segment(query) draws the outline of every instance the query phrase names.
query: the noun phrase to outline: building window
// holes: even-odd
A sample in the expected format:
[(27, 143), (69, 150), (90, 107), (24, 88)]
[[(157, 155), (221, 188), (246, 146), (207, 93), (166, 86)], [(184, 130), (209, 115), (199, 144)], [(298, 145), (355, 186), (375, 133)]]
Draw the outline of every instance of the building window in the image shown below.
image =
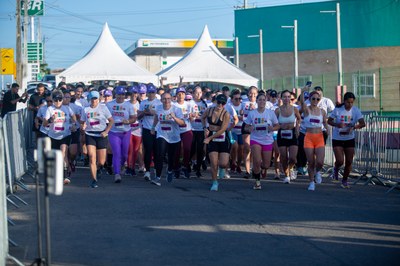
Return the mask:
[(367, 97), (375, 97), (375, 74), (373, 73), (364, 73), (360, 74), (353, 74), (352, 76), (353, 86), (353, 90), (356, 96)]

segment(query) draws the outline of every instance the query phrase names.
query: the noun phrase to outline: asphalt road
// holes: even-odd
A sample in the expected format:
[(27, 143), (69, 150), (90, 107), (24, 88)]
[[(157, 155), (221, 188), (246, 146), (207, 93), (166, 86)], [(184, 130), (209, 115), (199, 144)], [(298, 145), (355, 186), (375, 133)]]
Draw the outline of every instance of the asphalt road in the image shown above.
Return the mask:
[[(114, 184), (111, 176), (103, 176), (97, 189), (89, 188), (89, 168), (78, 168), (69, 186), (65, 186), (63, 196), (50, 196), (51, 235), (52, 265), (258, 265), (399, 265), (400, 257), (400, 191), (394, 191), (385, 196), (386, 188), (379, 186), (365, 186), (358, 184), (346, 190), (324, 178), (324, 184), (318, 185), (315, 192), (307, 191), (308, 180), (301, 176), (289, 186), (272, 179), (272, 174), (262, 181), (263, 189), (257, 192), (252, 189), (253, 181), (237, 177), (220, 181), (219, 192), (210, 192), (209, 173), (202, 179), (178, 179), (169, 184), (163, 178), (161, 187), (154, 186), (140, 177), (124, 177), (121, 184)], [(21, 205), (18, 210), (8, 203), (8, 215), (17, 224), (9, 227), (9, 237), (20, 245), (11, 248), (9, 253), (28, 266), (37, 256), (37, 235), (35, 191), (29, 192), (18, 190), (17, 195), (28, 202), (28, 206)], [(26, 184), (33, 184), (32, 178), (26, 177)]]

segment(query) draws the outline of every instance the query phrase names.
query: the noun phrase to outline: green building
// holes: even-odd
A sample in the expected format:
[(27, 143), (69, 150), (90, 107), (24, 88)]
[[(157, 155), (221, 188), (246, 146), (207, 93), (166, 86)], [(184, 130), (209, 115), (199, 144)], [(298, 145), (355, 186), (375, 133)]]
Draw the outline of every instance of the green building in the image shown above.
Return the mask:
[(344, 0), (302, 4), (235, 10), (235, 34), (238, 39), (239, 55), (239, 67), (255, 77), (260, 77), (260, 49), (259, 38), (250, 38), (259, 36), (259, 30), (262, 29), (263, 59), (263, 88), (274, 88), (278, 90), (293, 88), (295, 83), (294, 74), (294, 31), (290, 28), (282, 28), (282, 26), (292, 26), (297, 19), (298, 67), (298, 87), (302, 87), (307, 80), (312, 80), (315, 85), (322, 85), (328, 97), (334, 98), (336, 86), (339, 84), (338, 73), (337, 25), (336, 12), (327, 13), (322, 11), (336, 11), (336, 3), (340, 3), (340, 13), (343, 85), (347, 86), (347, 91), (353, 91), (358, 97), (358, 104), (364, 110), (400, 111), (400, 14), (400, 0)]

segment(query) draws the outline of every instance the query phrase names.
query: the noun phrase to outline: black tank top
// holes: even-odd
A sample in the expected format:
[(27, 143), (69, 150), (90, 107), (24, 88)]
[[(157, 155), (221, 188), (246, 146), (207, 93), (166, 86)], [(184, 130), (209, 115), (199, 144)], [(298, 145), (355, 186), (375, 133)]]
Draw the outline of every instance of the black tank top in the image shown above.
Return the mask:
[[(220, 126), (222, 126), (223, 121), (221, 120), (221, 116), (222, 118), (224, 114), (225, 116), (226, 110), (224, 109), (222, 110), (219, 117), (218, 116), (218, 120), (214, 123), (213, 121), (212, 123), (212, 115), (215, 110), (215, 108), (212, 108), (209, 112), (207, 117), (207, 121), (209, 125)], [(210, 114), (211, 112), (211, 116)]]

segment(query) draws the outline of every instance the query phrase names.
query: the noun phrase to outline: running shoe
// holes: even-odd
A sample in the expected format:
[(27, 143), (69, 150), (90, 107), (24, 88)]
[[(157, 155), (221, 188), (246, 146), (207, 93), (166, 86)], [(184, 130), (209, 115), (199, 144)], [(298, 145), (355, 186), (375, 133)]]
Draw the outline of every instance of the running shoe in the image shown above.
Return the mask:
[(166, 177), (168, 183), (171, 183), (173, 179), (174, 173), (172, 171), (168, 171), (167, 175), (167, 179)]
[(313, 181), (311, 181), (308, 187), (309, 192), (310, 191), (314, 191), (315, 189), (315, 182)]
[(161, 178), (160, 177), (156, 177), (152, 179), (151, 182), (153, 184), (157, 186), (161, 186)]
[(98, 168), (96, 173), (98, 173), (96, 175), (98, 179), (101, 179), (103, 172), (103, 168), (100, 167)]
[(320, 184), (322, 183), (322, 177), (320, 171), (317, 171), (315, 175), (315, 183)]
[(290, 184), (290, 179), (291, 181), (290, 176), (289, 178), (288, 176), (284, 178), (283, 183), (286, 184)]
[(72, 172), (75, 172), (76, 168), (75, 167), (76, 161), (72, 161), (74, 162), (70, 162), (70, 167)]
[(339, 170), (335, 167), (334, 166), (333, 171), (331, 176), (332, 182), (339, 182)]
[(109, 175), (113, 175), (113, 171), (111, 166), (107, 166), (106, 169), (106, 170), (108, 174)]
[(280, 178), (279, 174), (275, 174), (274, 179), (275, 180), (280, 180)]
[(125, 171), (125, 175), (131, 175), (132, 171), (131, 168), (126, 168)]
[(212, 185), (210, 189), (210, 191), (218, 191), (218, 187), (219, 185), (217, 181), (213, 181)]
[(225, 174), (224, 178), (229, 179), (231, 178), (230, 174), (227, 172), (225, 172)]
[(258, 179), (255, 183), (255, 185), (253, 187), (254, 190), (261, 190), (262, 186), (261, 188), (261, 183)]
[(151, 180), (151, 176), (150, 172), (146, 171), (144, 175), (144, 179), (147, 181), (150, 181)]
[(90, 182), (90, 187), (93, 188), (97, 188), (98, 186), (97, 180), (92, 180), (91, 184)]
[(114, 181), (116, 183), (121, 183), (122, 179), (121, 181), (121, 175), (119, 174), (115, 174)]
[(196, 174), (197, 178), (198, 178), (202, 177), (202, 175), (199, 169), (198, 171), (197, 169)]
[(347, 181), (342, 181), (341, 187), (345, 189), (349, 189), (351, 187), (349, 186)]
[(182, 170), (183, 173), (185, 178), (190, 178), (190, 169), (183, 167)]
[(144, 167), (140, 167), (138, 172), (139, 174), (143, 174), (145, 172), (145, 168)]
[(67, 185), (71, 183), (71, 180), (67, 177), (63, 179), (65, 180), (63, 181), (64, 185)]
[(290, 169), (290, 180), (294, 180), (297, 179), (297, 170), (293, 169)]
[(131, 169), (131, 171), (130, 175), (134, 177), (134, 176), (138, 176), (137, 175), (135, 171), (135, 169)]
[(247, 179), (251, 178), (251, 174), (247, 172), (246, 171), (243, 177), (243, 178)]

